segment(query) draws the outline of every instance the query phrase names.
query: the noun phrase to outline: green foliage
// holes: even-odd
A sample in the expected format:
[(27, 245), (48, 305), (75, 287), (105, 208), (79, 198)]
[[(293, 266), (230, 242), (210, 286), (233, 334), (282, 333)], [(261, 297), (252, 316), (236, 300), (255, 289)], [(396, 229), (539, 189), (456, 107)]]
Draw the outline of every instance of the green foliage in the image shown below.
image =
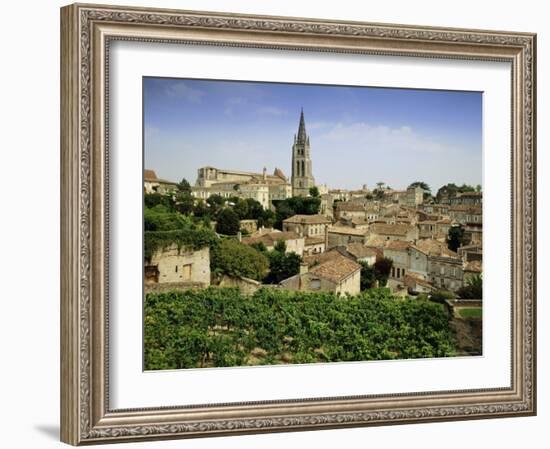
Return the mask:
[(178, 191), (184, 193), (191, 194), (191, 187), (189, 182), (184, 178), (183, 178), (179, 184), (177, 186)]
[(450, 250), (456, 252), (458, 248), (462, 246), (464, 242), (465, 237), (464, 236), (464, 229), (462, 225), (457, 226), (451, 226), (449, 229), (447, 239), (447, 245)]
[(215, 247), (217, 243), (217, 237), (209, 228), (198, 228), (194, 226), (189, 226), (178, 230), (158, 231), (144, 231), (144, 257), (149, 260), (156, 251), (165, 249), (175, 243), (178, 248), (186, 247), (197, 250), (206, 247)]
[(226, 274), (235, 277), (244, 277), (257, 280), (261, 280), (266, 276), (269, 266), (268, 257), (249, 246), (241, 243), (233, 239), (222, 239), (213, 249), (211, 253), (211, 270), (218, 275)]
[(437, 191), (436, 198), (439, 203), (443, 197), (447, 197), (451, 198), (456, 196), (458, 193), (471, 192), (476, 191), (476, 188), (470, 185), (464, 184), (460, 186), (453, 183), (450, 183), (443, 186)]
[(362, 261), (357, 262), (361, 265), (360, 280), (360, 290), (362, 291), (373, 288), (376, 282), (376, 276), (374, 266), (369, 265), (366, 261)]
[(190, 215), (193, 211), (195, 202), (195, 198), (188, 192), (182, 191), (175, 194), (175, 201), (174, 208), (180, 213), (186, 215)]
[(191, 220), (180, 214), (169, 209), (163, 205), (159, 204), (152, 208), (144, 208), (144, 231), (166, 231), (182, 229), (191, 225)]
[(458, 296), (463, 299), (482, 299), (483, 295), (483, 283), (481, 275), (476, 275), (470, 278), (469, 278), (466, 285), (460, 288), (457, 292)]
[(320, 195), (319, 189), (315, 186), (309, 188), (309, 195), (312, 197), (319, 197)]
[(168, 210), (172, 211), (174, 209), (174, 205), (171, 194), (167, 195), (162, 194), (158, 193), (145, 193), (144, 196), (144, 204), (146, 208), (153, 208), (159, 205), (164, 206)]
[(384, 257), (379, 259), (374, 263), (375, 275), (377, 280), (378, 280), (381, 287), (385, 286), (389, 277), (393, 263), (392, 259)]
[(230, 208), (223, 208), (217, 217), (216, 232), (225, 235), (235, 235), (239, 232), (240, 228), (239, 216)]
[(449, 325), (449, 318), (443, 306), (428, 301), (396, 300), (385, 291), (373, 291), (354, 297), (343, 297), (330, 293), (309, 293), (262, 289), (250, 297), (244, 297), (235, 289), (204, 289), (147, 295), (144, 307), (144, 347), (145, 369), (150, 370), (262, 364), (330, 362), (443, 357), (455, 355), (455, 343)]
[(412, 183), (407, 187), (409, 188), (413, 188), (418, 187), (422, 188), (425, 192), (431, 192), (431, 188), (430, 187), (427, 183), (419, 181), (417, 181)]
[(469, 318), (482, 318), (482, 308), (480, 307), (461, 307), (457, 309), (457, 311), (458, 315), (462, 318), (468, 319)]
[(269, 265), (270, 269), (268, 274), (264, 280), (265, 283), (272, 284), (276, 284), (286, 279), (299, 273), (300, 266), (302, 259), (300, 256), (293, 252), (286, 254), (286, 246), (284, 241), (278, 241), (275, 245), (275, 249), (267, 253), (269, 261)]
[(314, 215), (319, 213), (321, 202), (320, 197), (292, 197), (284, 200), (275, 200), (272, 202), (276, 210), (275, 213), (276, 216), (275, 221), (275, 227), (282, 229), (282, 223), (285, 219), (297, 214), (310, 215)]
[(429, 297), (431, 301), (443, 304), (446, 300), (454, 299), (455, 298), (455, 294), (450, 291), (446, 290), (439, 290), (432, 292)]

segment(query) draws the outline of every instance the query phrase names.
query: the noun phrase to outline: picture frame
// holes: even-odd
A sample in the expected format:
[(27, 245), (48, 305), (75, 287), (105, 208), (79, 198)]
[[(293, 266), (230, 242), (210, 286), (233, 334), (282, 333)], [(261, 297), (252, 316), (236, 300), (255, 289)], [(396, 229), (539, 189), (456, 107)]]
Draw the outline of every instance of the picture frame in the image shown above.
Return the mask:
[[(536, 415), (536, 36), (530, 33), (443, 28), (220, 13), (75, 4), (61, 8), (61, 440), (72, 445), (290, 431), (520, 416)], [(510, 387), (346, 396), (247, 401), (213, 404), (113, 409), (110, 404), (111, 397), (109, 348), (110, 304), (109, 292), (110, 280), (109, 187), (113, 173), (110, 169), (109, 137), (111, 130), (109, 120), (109, 47), (116, 41), (151, 42), (165, 45), (182, 44), (215, 46), (221, 48), (250, 48), (304, 52), (411, 57), (415, 58), (506, 62), (511, 65), (511, 106), (510, 129), (501, 131), (510, 136), (511, 184), (511, 363)]]

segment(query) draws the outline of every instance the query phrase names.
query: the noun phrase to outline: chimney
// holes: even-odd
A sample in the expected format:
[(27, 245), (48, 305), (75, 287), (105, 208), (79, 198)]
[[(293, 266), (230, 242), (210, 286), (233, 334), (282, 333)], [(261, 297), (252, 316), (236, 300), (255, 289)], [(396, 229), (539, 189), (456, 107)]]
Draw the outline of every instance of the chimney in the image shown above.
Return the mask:
[(267, 177), (267, 170), (265, 166), (263, 169), (263, 180), (266, 181)]
[(308, 264), (303, 262), (301, 263), (300, 264), (299, 274), (301, 275), (304, 274), (308, 272)]

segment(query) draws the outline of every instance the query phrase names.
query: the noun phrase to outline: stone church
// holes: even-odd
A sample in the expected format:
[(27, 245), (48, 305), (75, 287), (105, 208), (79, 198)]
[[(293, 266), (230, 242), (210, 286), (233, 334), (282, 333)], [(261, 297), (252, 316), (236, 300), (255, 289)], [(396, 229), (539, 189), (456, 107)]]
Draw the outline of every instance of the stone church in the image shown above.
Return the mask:
[(292, 196), (308, 196), (310, 188), (316, 186), (312, 172), (312, 164), (310, 150), (310, 141), (306, 131), (303, 109), (301, 110), (300, 121), (298, 130), (298, 134), (294, 136), (294, 143), (292, 149), (292, 173), (291, 178), (292, 192)]

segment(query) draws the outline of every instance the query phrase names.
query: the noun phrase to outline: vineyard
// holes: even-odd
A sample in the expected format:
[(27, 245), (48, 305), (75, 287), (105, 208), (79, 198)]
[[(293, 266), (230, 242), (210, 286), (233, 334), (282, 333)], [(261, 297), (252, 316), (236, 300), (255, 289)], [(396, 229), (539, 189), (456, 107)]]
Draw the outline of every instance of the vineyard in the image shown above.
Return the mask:
[(144, 331), (145, 369), (150, 370), (300, 363), (379, 360), (454, 356), (455, 341), (449, 325), (449, 316), (442, 305), (422, 300), (396, 300), (384, 291), (371, 290), (355, 297), (338, 296), (330, 293), (303, 293), (264, 289), (249, 297), (242, 296), (236, 288), (212, 288), (182, 291), (146, 295), (144, 315)]

